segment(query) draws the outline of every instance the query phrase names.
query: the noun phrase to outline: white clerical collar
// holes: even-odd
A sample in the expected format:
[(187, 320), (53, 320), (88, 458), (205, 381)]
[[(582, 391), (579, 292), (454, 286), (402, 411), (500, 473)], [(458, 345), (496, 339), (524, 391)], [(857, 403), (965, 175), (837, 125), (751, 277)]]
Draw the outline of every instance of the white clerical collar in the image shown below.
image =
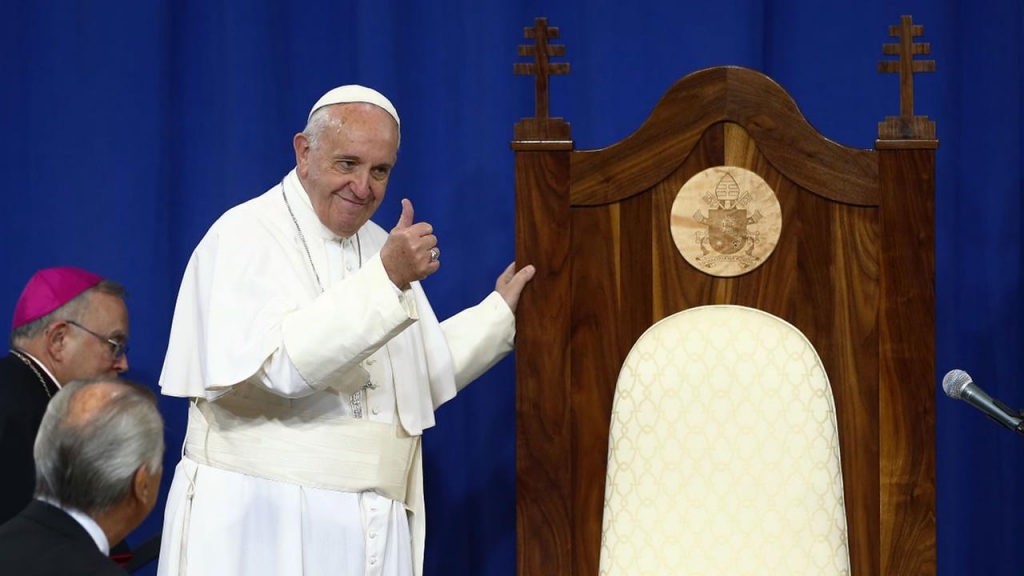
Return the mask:
[(284, 179), (285, 192), (291, 198), (299, 198), (302, 205), (295, 208), (295, 215), (303, 231), (307, 231), (325, 239), (343, 242), (350, 238), (339, 236), (322, 224), (313, 207), (309, 195), (305, 190), (297, 175), (297, 170), (293, 169)]
[(62, 384), (50, 371), (45, 364), (40, 361), (35, 357), (31, 354), (18, 348), (17, 352), (26, 356), (30, 358), (38, 366), (43, 370), (56, 385), (58, 389), (62, 389)]
[(38, 499), (62, 510), (79, 523), (88, 533), (95, 543), (100, 551), (107, 557), (110, 553), (109, 542), (102, 528), (88, 515), (78, 510), (66, 508), (62, 506), (57, 502), (48, 498), (39, 497)]

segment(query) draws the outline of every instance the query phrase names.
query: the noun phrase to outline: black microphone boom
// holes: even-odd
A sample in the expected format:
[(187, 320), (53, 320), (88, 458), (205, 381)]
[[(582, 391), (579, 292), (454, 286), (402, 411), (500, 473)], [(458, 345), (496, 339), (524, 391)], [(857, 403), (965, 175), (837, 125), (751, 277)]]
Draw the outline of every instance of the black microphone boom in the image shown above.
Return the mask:
[(961, 399), (980, 410), (996, 422), (1010, 429), (1024, 434), (1024, 421), (1018, 414), (1001, 402), (994, 400), (975, 384), (969, 375), (962, 370), (954, 369), (947, 373), (943, 379), (943, 389), (946, 395), (954, 399)]

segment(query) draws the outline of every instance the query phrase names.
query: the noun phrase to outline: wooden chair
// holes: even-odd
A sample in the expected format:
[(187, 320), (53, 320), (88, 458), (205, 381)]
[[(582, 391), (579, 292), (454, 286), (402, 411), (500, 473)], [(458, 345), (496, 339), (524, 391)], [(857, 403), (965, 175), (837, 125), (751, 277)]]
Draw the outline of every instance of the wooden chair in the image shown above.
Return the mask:
[[(797, 327), (816, 348), (831, 381), (837, 413), (852, 572), (859, 575), (935, 574), (934, 172), (935, 124), (913, 114), (912, 73), (934, 69), (934, 63), (912, 60), (914, 54), (928, 54), (928, 45), (912, 41), (924, 31), (906, 16), (889, 31), (901, 41), (883, 48), (900, 60), (880, 63), (879, 70), (901, 72), (901, 115), (882, 121), (874, 150), (855, 150), (830, 142), (808, 124), (789, 95), (771, 79), (749, 68), (719, 67), (692, 73), (670, 87), (644, 124), (627, 139), (602, 150), (574, 150), (569, 124), (548, 114), (547, 75), (568, 71), (568, 64), (550, 64), (547, 57), (564, 55), (564, 48), (547, 43), (558, 34), (541, 19), (526, 33), (537, 45), (520, 47), (520, 55), (535, 55), (534, 64), (516, 64), (517, 71), (536, 75), (537, 112), (515, 126), (516, 206), (516, 261), (536, 265), (538, 272), (519, 303), (517, 327), (517, 501), (518, 575), (593, 575), (598, 573), (612, 400), (617, 376), (631, 347), (652, 324), (679, 311), (705, 305), (734, 304), (765, 311)], [(678, 246), (704, 232), (703, 249), (722, 244), (722, 219), (713, 230), (711, 209), (689, 215), (672, 211), (685, 190), (711, 169), (754, 177), (776, 197), (780, 215), (770, 223), (778, 228), (770, 253), (755, 254), (758, 265), (727, 277), (687, 260)], [(746, 249), (769, 236), (766, 221), (737, 228)]]

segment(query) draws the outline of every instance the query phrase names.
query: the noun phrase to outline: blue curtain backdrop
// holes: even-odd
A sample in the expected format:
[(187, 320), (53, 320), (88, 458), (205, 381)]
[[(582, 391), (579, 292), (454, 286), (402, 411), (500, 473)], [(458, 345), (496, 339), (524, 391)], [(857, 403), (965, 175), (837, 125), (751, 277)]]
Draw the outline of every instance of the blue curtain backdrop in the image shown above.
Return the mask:
[[(366, 83), (390, 96), (403, 117), (402, 147), (389, 192), (375, 220), (387, 228), (397, 220), (402, 196), (414, 201), (417, 219), (432, 221), (444, 252), (443, 269), (424, 283), (441, 317), (483, 298), (513, 254), (513, 158), (509, 146), (514, 121), (533, 114), (533, 81), (511, 75), (523, 29), (541, 15), (560, 28), (572, 74), (551, 80), (551, 114), (569, 120), (578, 149), (606, 147), (634, 131), (674, 80), (703, 67), (730, 63), (764, 71), (790, 92), (810, 122), (830, 139), (853, 147), (872, 148), (879, 120), (899, 112), (898, 78), (875, 72), (888, 29), (907, 13), (924, 26), (938, 73), (916, 76), (916, 112), (937, 121), (937, 381), (933, 383), (938, 395), (938, 553), (940, 574), (1019, 573), (1022, 565), (1024, 441), (963, 404), (943, 397), (938, 380), (949, 368), (964, 367), (987, 392), (1013, 406), (1024, 406), (1021, 309), (1022, 121), (1023, 12), (1020, 0), (883, 1), (731, 0), (669, 2), (440, 0), (430, 2), (253, 0), (111, 1), (2, 0), (0, 9), (0, 235), (4, 248), (0, 300), (6, 319), (27, 277), (40, 267), (76, 264), (122, 281), (131, 291), (132, 340), (130, 377), (156, 386), (180, 276), (193, 247), (221, 212), (273, 186), (294, 164), (290, 137), (301, 129), (309, 106), (326, 90), (342, 83)], [(439, 412), (438, 426), (425, 435), (428, 508), (427, 574), (511, 575), (515, 562), (513, 362), (507, 359)], [(168, 448), (164, 489), (179, 455), (186, 407), (181, 400), (163, 398)], [(160, 530), (163, 500), (130, 540), (138, 542)]]

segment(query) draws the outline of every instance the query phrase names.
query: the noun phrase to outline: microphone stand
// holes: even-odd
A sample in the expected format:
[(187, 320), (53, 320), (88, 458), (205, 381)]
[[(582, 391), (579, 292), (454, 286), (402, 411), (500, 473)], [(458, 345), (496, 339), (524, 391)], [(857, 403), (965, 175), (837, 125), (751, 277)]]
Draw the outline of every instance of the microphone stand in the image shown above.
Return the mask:
[[(1024, 434), (1024, 410), (1016, 410), (1006, 405), (997, 399), (993, 399), (992, 402), (1006, 413), (1014, 415), (1020, 420), (1015, 427), (1007, 426), (1006, 427), (1020, 434)], [(996, 419), (989, 417), (994, 420)]]

